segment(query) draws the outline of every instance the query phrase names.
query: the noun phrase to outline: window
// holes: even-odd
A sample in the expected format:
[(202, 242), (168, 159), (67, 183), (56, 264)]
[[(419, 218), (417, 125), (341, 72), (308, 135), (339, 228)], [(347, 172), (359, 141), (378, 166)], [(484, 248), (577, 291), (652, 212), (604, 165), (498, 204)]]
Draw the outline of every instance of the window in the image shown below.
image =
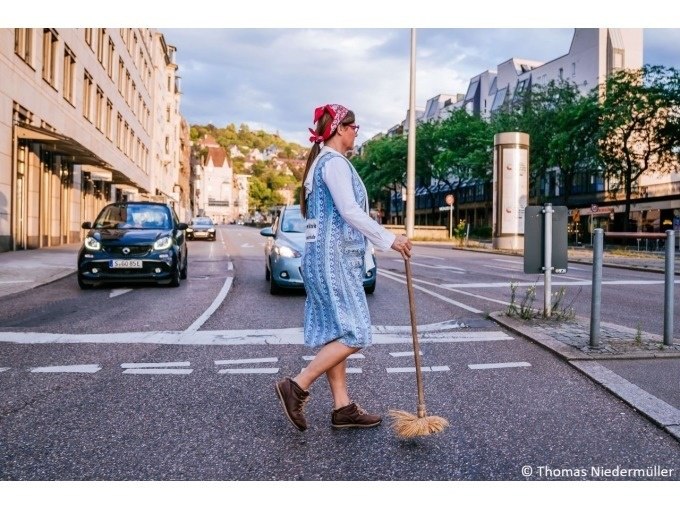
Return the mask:
[(27, 28), (22, 29), (15, 29), (15, 53), (30, 66), (32, 57), (32, 49), (33, 29)]
[(63, 72), (63, 96), (70, 104), (75, 105), (75, 57), (73, 53), (66, 45), (64, 49)]
[(105, 29), (101, 28), (98, 31), (97, 56), (98, 60), (104, 67), (105, 62), (104, 58), (105, 46)]
[(104, 132), (104, 128), (105, 114), (104, 110), (105, 102), (104, 94), (101, 88), (97, 87), (96, 90), (96, 112), (95, 125), (99, 131)]
[(171, 106), (168, 106), (166, 109), (166, 121), (169, 122), (171, 121)]
[(56, 73), (55, 72), (55, 63), (57, 43), (57, 32), (52, 29), (44, 29), (43, 34), (43, 66), (42, 73), (43, 79), (53, 87), (55, 86)]
[(563, 68), (559, 68), (559, 79), (562, 80), (563, 78)]
[(86, 44), (92, 49), (93, 47), (93, 29), (91, 28), (85, 28), (84, 31), (84, 36)]
[(125, 67), (124, 62), (121, 57), (120, 59), (119, 57), (118, 74), (118, 89), (120, 94), (123, 95), (125, 79)]
[(116, 143), (117, 147), (122, 150), (123, 148), (123, 136), (124, 132), (123, 123), (123, 119), (122, 114), (119, 113), (117, 117)]
[(93, 84), (93, 80), (89, 73), (86, 70), (84, 74), (83, 99), (83, 116), (91, 122), (91, 113), (92, 115), (91, 107)]
[(113, 43), (110, 37), (108, 39), (108, 55), (106, 69), (107, 67), (109, 78), (113, 79), (113, 72), (115, 57), (115, 48)]
[(576, 63), (572, 63), (572, 76), (575, 76), (576, 74)]
[(113, 122), (112, 124), (113, 116), (113, 105), (111, 101), (107, 99), (107, 105), (105, 123), (105, 134), (109, 140), (113, 141)]

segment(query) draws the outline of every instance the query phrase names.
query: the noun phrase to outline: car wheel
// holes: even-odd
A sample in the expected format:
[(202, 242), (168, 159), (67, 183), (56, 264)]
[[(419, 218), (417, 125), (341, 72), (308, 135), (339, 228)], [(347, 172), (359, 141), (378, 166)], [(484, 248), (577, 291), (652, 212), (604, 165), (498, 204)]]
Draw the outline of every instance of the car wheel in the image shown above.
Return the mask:
[(89, 290), (93, 288), (95, 284), (90, 284), (85, 282), (79, 274), (77, 278), (80, 289), (85, 290)]
[(184, 266), (180, 273), (180, 277), (182, 280), (186, 280), (188, 275), (188, 259), (189, 258), (185, 257), (184, 262)]
[(178, 287), (180, 286), (181, 272), (179, 267), (179, 263), (173, 268), (171, 279), (169, 285), (171, 287)]
[(271, 275), (269, 268), (265, 263), (265, 277), (266, 281), (270, 281)]
[(278, 295), (281, 294), (283, 289), (276, 283), (274, 278), (270, 276), (270, 294), (274, 295)]
[(376, 283), (373, 283), (373, 284), (367, 287), (365, 287), (365, 290), (366, 294), (373, 294), (375, 290), (376, 286)]

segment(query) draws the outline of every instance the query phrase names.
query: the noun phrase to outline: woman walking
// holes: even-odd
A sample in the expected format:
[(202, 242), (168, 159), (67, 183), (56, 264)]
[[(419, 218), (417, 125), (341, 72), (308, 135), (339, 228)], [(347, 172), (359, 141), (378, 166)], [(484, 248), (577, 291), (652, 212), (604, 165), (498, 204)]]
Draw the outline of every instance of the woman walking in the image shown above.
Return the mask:
[(363, 277), (366, 271), (373, 269), (372, 244), (383, 250), (391, 248), (409, 258), (412, 244), (406, 236), (396, 236), (374, 221), (368, 214), (368, 198), (365, 186), (345, 154), (353, 148), (358, 129), (353, 112), (339, 104), (329, 104), (315, 109), (315, 130), (310, 129), (313, 146), (308, 157), (300, 199), (301, 211), (307, 221), (305, 249), (302, 260), (302, 274), (307, 294), (305, 305), (304, 336), (306, 345), (321, 349), (307, 367), (294, 378), (287, 377), (276, 383), (276, 391), (286, 416), (299, 431), (307, 429), (304, 407), (309, 397), (309, 388), (321, 375), (326, 374), (333, 399), (332, 428), (363, 428), (378, 426), (382, 420), (380, 416), (366, 412), (349, 397), (346, 381), (346, 360), (348, 356), (371, 344), (371, 322), (363, 284)]

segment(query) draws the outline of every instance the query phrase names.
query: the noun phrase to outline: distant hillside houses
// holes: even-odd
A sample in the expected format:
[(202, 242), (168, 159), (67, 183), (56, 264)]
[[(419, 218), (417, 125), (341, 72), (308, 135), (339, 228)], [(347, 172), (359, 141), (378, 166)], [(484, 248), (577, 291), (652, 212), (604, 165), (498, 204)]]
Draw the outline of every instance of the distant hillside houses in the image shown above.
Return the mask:
[(199, 158), (192, 166), (191, 195), (191, 206), (193, 216), (209, 216), (217, 223), (230, 223), (246, 217), (248, 212), (248, 175), (234, 174), (231, 159), (233, 151), (228, 152), (211, 136), (206, 134), (199, 140), (194, 143), (198, 150)]

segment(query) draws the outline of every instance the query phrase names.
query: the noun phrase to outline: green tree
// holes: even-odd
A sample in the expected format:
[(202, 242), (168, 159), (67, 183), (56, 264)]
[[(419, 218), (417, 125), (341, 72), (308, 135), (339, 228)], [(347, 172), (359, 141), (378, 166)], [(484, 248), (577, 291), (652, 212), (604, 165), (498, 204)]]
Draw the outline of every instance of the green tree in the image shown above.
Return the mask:
[(656, 66), (646, 66), (638, 70), (622, 70), (611, 75), (601, 87), (600, 120), (600, 153), (604, 166), (605, 176), (609, 178), (610, 189), (617, 190), (623, 188), (625, 200), (624, 231), (629, 231), (630, 204), (634, 186), (641, 175), (653, 171), (661, 173), (670, 172), (680, 164), (679, 140), (680, 90), (680, 77), (675, 69)]

